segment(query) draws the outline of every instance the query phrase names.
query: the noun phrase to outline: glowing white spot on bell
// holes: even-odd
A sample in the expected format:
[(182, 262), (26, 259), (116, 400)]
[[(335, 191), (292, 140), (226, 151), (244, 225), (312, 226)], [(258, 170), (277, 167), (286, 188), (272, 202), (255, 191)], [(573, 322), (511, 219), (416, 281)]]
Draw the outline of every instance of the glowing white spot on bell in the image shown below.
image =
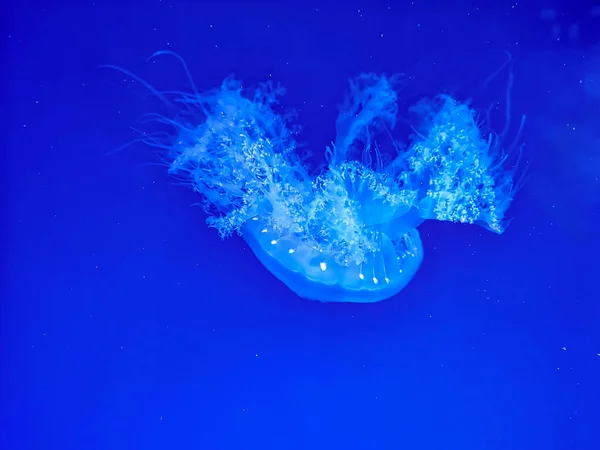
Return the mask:
[(277, 244), (277, 240), (272, 240), (271, 243), (273, 245)]
[(263, 233), (267, 233), (268, 231), (266, 228), (260, 231)]
[(385, 277), (385, 281), (388, 285), (390, 283), (390, 279), (387, 277)]
[(327, 266), (325, 262), (321, 262), (320, 265), (321, 270), (324, 271), (327, 269)]
[(258, 219), (258, 217), (252, 217), (252, 219), (250, 220), (257, 221)]
[(403, 269), (399, 269), (399, 273), (403, 273)]
[(295, 249), (289, 249), (288, 252), (289, 254), (293, 254), (295, 251)]
[(375, 277), (373, 277), (373, 282), (374, 284), (378, 284), (378, 279)]
[(359, 278), (362, 280), (364, 280), (364, 276), (363, 273), (359, 273)]

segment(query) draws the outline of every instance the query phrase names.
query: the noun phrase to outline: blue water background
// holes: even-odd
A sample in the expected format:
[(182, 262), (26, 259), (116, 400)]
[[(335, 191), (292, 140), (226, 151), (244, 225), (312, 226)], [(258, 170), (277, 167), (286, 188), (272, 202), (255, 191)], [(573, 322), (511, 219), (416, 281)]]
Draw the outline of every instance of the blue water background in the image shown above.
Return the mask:
[[(5, 450), (186, 449), (408, 449), (590, 450), (600, 448), (600, 262), (600, 48), (596, 47), (600, 26), (583, 2), (359, 1), (95, 1), (13, 2), (4, 17), (2, 69), (3, 111), (2, 221), (0, 448)], [(486, 84), (485, 79), (503, 64), (506, 50), (515, 58), (511, 113), (515, 129), (522, 114), (528, 117), (523, 137), (530, 176), (509, 211), (514, 220), (502, 237), (474, 227), (428, 222), (421, 228), (425, 251), (424, 266), (399, 296), (377, 304), (321, 304), (297, 298), (259, 263), (239, 237), (222, 242), (206, 225), (195, 194), (168, 177), (156, 154), (140, 144), (106, 155), (135, 137), (131, 129), (145, 112), (165, 112), (163, 105), (132, 77), (97, 67), (109, 63), (126, 68), (160, 89), (190, 89), (183, 68), (174, 58), (145, 61), (156, 50), (173, 50), (184, 57), (199, 89), (212, 88), (233, 72), (248, 85), (266, 80), (280, 81), (289, 91), (282, 103), (298, 109), (303, 141), (317, 156), (334, 137), (336, 112), (349, 78), (364, 72), (404, 73), (401, 110), (423, 97), (446, 91), (483, 109), (504, 97), (507, 71)], [(540, 19), (544, 6), (561, 12), (555, 19)], [(565, 29), (578, 22), (579, 35), (568, 37)], [(502, 114), (496, 115), (498, 130), (504, 126)]]

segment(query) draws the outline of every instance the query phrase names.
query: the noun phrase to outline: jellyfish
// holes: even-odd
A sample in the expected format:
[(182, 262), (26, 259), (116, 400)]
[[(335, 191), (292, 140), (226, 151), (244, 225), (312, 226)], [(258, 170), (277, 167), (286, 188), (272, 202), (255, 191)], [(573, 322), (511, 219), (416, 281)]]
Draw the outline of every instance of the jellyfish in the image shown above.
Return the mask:
[(261, 263), (293, 292), (303, 298), (324, 302), (377, 302), (397, 295), (417, 273), (423, 258), (423, 247), (418, 228), (426, 219), (478, 225), (501, 235), (506, 228), (506, 213), (516, 191), (514, 172), (506, 168), (507, 153), (502, 149), (500, 137), (483, 130), (477, 114), (471, 107), (449, 96), (440, 96), (420, 102), (411, 109), (417, 119), (408, 145), (401, 146), (393, 141), (385, 147), (376, 140), (377, 135), (391, 136), (398, 117), (397, 77), (369, 73), (352, 79), (337, 119), (335, 140), (325, 149), (325, 163), (319, 171), (311, 170), (303, 157), (304, 150), (296, 141), (299, 131), (296, 115), (282, 108), (280, 100), (285, 91), (279, 84), (267, 83), (245, 89), (239, 80), (229, 77), (217, 88), (204, 92), (179, 93), (178, 101), (184, 106), (175, 119), (159, 118), (176, 130), (168, 138), (146, 134), (146, 143), (163, 149), (169, 172), (196, 191), (208, 217), (207, 222), (223, 239), (236, 234), (242, 237)]

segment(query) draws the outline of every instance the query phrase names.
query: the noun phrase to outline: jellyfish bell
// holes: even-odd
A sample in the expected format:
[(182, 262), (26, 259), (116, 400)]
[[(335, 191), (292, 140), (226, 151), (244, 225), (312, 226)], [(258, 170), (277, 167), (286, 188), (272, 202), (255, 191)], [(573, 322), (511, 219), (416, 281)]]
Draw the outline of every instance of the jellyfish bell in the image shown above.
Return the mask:
[(406, 286), (416, 273), (423, 259), (423, 248), (418, 231), (413, 228), (394, 241), (382, 232), (379, 248), (365, 255), (364, 262), (359, 263), (351, 262), (345, 265), (335, 260), (331, 255), (317, 249), (309, 242), (303, 241), (293, 235), (282, 235), (269, 227), (265, 221), (255, 217), (245, 224), (242, 236), (261, 263), (277, 278), (300, 297), (323, 302), (342, 302), (373, 303), (392, 297), (400, 292)]

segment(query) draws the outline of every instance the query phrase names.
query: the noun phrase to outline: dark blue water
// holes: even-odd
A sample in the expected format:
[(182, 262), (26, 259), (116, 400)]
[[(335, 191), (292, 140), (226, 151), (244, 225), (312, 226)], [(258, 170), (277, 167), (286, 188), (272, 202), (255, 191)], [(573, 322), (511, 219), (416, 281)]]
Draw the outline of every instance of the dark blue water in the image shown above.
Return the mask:
[[(597, 287), (600, 273), (600, 19), (594, 15), (593, 2), (348, 1), (88, 1), (12, 2), (2, 31), (3, 123), (1, 334), (0, 449), (211, 449), (419, 449), (583, 450), (600, 448), (600, 302)], [(483, 109), (505, 95), (506, 72), (486, 83), (510, 52), (515, 60), (511, 115), (514, 120), (527, 113), (524, 137), (529, 179), (509, 211), (513, 221), (504, 236), (444, 223), (427, 223), (421, 228), (426, 257), (417, 277), (396, 297), (374, 305), (324, 304), (299, 299), (263, 267), (238, 237), (223, 242), (206, 225), (196, 196), (167, 175), (156, 154), (140, 144), (106, 155), (136, 137), (132, 131), (143, 113), (166, 111), (138, 81), (98, 66), (109, 63), (126, 68), (160, 89), (190, 89), (182, 66), (173, 58), (145, 61), (156, 50), (173, 50), (184, 57), (199, 89), (212, 88), (233, 72), (247, 84), (272, 79), (288, 87), (284, 105), (297, 108), (304, 128), (300, 139), (317, 154), (335, 137), (335, 116), (348, 78), (366, 72), (405, 73), (401, 95), (408, 106), (421, 97), (446, 91)]]

